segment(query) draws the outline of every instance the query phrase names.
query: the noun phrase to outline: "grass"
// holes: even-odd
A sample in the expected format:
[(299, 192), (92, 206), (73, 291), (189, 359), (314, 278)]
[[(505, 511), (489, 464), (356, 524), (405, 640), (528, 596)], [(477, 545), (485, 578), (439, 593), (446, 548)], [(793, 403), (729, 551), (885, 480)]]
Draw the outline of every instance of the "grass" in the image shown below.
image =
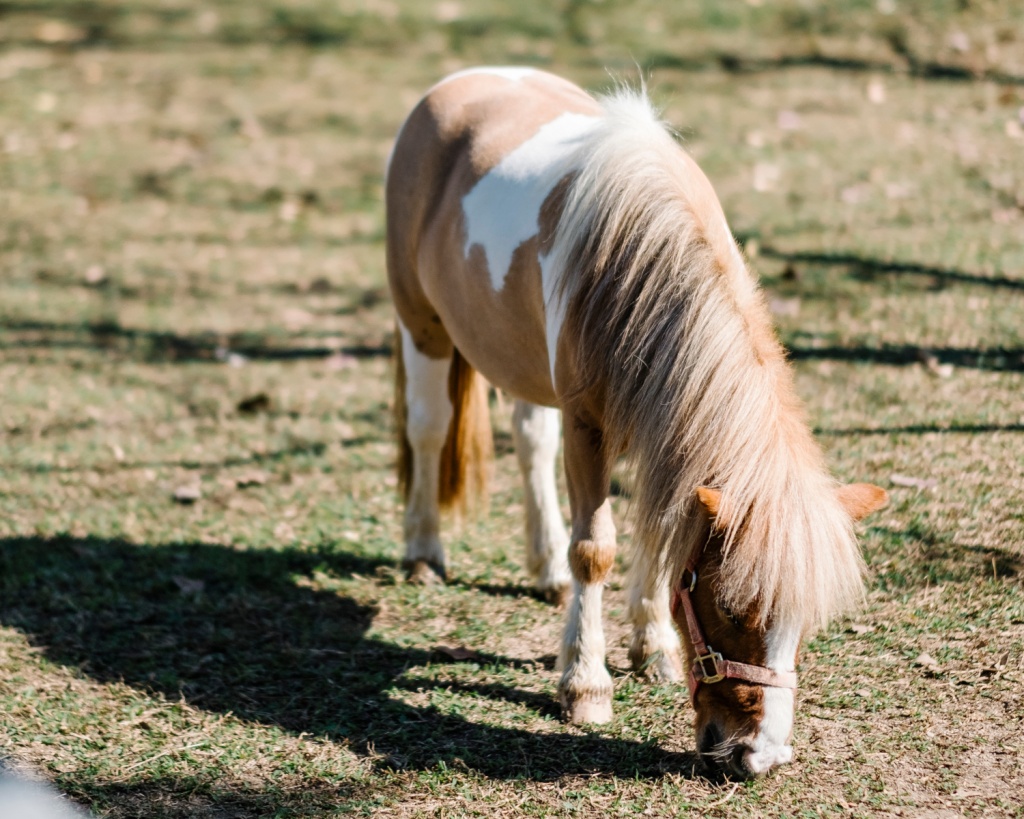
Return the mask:
[[(102, 817), (569, 815), (856, 816), (1021, 815), (1024, 485), (1024, 177), (1021, 170), (1024, 18), (1014, 2), (780, 2), (352, 3), (36, 2), (0, 4), (0, 529), (0, 752), (10, 765), (48, 780)], [(598, 731), (559, 722), (552, 669), (561, 615), (530, 596), (522, 567), (521, 506), (505, 408), (496, 406), (498, 467), (490, 515), (449, 533), (452, 583), (431, 593), (402, 584), (389, 411), (391, 314), (383, 273), (381, 172), (397, 126), (423, 90), (446, 71), (478, 62), (539, 64), (596, 89), (649, 69), (653, 94), (709, 175), (771, 300), (813, 423), (838, 475), (888, 485), (894, 502), (862, 527), (869, 570), (866, 605), (805, 646), (793, 765), (765, 780), (733, 788), (701, 778), (683, 687), (643, 685), (627, 672), (621, 571), (610, 587), (607, 625), (617, 719)], [(628, 562), (628, 503), (616, 498), (616, 513)], [(200, 494), (189, 506), (172, 499), (182, 486)], [(459, 662), (436, 646), (471, 650)]]

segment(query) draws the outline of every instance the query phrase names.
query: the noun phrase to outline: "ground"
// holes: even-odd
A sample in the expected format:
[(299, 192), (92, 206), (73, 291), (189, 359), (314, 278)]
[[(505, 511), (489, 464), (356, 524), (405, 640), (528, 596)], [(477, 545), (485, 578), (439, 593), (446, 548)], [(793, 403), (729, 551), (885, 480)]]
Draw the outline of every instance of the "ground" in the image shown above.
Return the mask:
[[(0, 756), (103, 817), (671, 815), (734, 816), (1019, 816), (1024, 814), (1024, 161), (1024, 9), (1010, 0), (636, 2), (571, 0), (555, 3), (276, 0), (264, 4), (29, 0), (0, 3)], [(390, 407), (392, 317), (383, 273), (382, 169), (398, 125), (423, 90), (449, 70), (483, 62), (540, 65), (597, 90), (642, 76), (680, 138), (707, 171), (753, 268), (762, 278), (817, 434), (838, 477), (885, 485), (893, 502), (859, 529), (868, 568), (865, 605), (809, 641), (802, 658), (794, 764), (754, 784), (708, 782), (697, 763), (685, 688), (642, 684), (627, 671), (621, 567), (629, 562), (628, 470), (615, 503), (623, 547), (606, 606), (616, 720), (588, 731), (558, 721), (553, 665), (562, 615), (529, 594), (507, 400), (494, 399), (498, 461), (490, 513), (449, 530), (450, 585), (429, 590), (402, 583)]]

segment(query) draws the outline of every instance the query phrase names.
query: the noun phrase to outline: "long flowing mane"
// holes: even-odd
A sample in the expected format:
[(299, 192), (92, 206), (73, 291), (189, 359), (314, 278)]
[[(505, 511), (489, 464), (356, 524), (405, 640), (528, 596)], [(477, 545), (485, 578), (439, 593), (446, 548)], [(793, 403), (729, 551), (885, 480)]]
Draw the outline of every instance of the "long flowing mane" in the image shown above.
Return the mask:
[(633, 495), (636, 548), (675, 577), (690, 554), (710, 536), (695, 494), (696, 486), (712, 486), (722, 490), (722, 518), (728, 521), (719, 590), (727, 604), (741, 610), (758, 600), (765, 619), (813, 629), (862, 596), (862, 563), (849, 518), (836, 498), (835, 488), (794, 391), (792, 375), (761, 294), (740, 255), (709, 182), (671, 136), (643, 92), (621, 90), (601, 100), (606, 113), (599, 126), (583, 138), (552, 251), (556, 268), (565, 271), (559, 296), (567, 311), (563, 332), (573, 333), (579, 390), (598, 384), (604, 397), (604, 434), (608, 446), (627, 453), (637, 467)]

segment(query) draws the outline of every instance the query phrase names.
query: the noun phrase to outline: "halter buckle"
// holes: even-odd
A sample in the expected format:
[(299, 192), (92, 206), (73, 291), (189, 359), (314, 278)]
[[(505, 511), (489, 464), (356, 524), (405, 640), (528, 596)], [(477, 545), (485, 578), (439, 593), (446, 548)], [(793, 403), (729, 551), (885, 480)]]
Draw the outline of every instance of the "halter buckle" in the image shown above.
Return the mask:
[[(726, 677), (719, 670), (719, 663), (723, 663), (723, 658), (721, 653), (715, 651), (709, 646), (706, 654), (697, 656), (694, 661), (695, 668), (699, 666), (700, 672), (699, 680), (703, 683), (708, 684), (717, 683)], [(706, 662), (710, 662), (713, 673), (708, 674), (708, 670), (705, 664)]]
[(689, 587), (691, 593), (695, 590), (697, 583), (698, 579), (698, 575), (695, 567), (694, 569), (691, 570), (691, 581)]

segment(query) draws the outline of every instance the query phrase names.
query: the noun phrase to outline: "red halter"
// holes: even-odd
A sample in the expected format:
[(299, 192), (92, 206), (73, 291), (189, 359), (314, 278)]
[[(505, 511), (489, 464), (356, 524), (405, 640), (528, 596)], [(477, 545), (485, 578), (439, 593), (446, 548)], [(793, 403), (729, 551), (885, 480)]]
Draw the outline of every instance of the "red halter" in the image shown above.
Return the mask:
[[(687, 630), (696, 655), (689, 673), (689, 686), (691, 701), (695, 706), (697, 692), (701, 684), (713, 684), (725, 679), (735, 679), (763, 686), (797, 689), (797, 672), (780, 672), (766, 667), (726, 660), (707, 643), (693, 604), (692, 595), (698, 580), (696, 566), (703, 552), (703, 547), (687, 561), (684, 574), (674, 592), (671, 608), (672, 617), (679, 625), (678, 611), (682, 607)], [(690, 582), (686, 583), (685, 571), (690, 573)]]

